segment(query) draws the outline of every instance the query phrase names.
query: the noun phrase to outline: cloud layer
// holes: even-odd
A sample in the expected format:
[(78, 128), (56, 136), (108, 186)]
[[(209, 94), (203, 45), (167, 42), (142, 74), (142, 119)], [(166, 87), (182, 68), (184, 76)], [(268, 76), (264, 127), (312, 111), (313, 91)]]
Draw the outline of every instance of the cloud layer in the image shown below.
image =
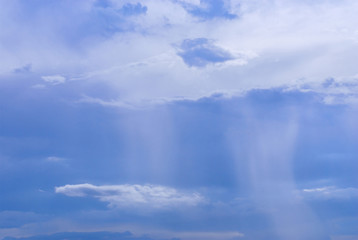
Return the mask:
[[(218, 92), (228, 93), (245, 91), (255, 88), (270, 88), (284, 85), (294, 87), (301, 84), (323, 82), (326, 78), (345, 79), (353, 78), (357, 73), (355, 64), (358, 60), (355, 53), (358, 49), (358, 31), (356, 27), (358, 5), (356, 1), (346, 0), (338, 2), (330, 1), (319, 1), (313, 4), (309, 1), (284, 1), (280, 0), (259, 2), (253, 1), (184, 1), (170, 0), (137, 2), (110, 0), (101, 4), (97, 1), (79, 1), (71, 5), (71, 10), (66, 7), (69, 2), (65, 1), (40, 4), (32, 7), (22, 1), (12, 1), (4, 5), (1, 11), (1, 27), (6, 30), (0, 34), (3, 43), (0, 53), (7, 61), (1, 65), (0, 72), (7, 74), (11, 72), (28, 72), (31, 65), (31, 72), (36, 73), (49, 83), (57, 84), (79, 80), (87, 82), (99, 82), (115, 90), (120, 100), (130, 102), (178, 98), (196, 99)], [(193, 70), (192, 66), (201, 67)]]

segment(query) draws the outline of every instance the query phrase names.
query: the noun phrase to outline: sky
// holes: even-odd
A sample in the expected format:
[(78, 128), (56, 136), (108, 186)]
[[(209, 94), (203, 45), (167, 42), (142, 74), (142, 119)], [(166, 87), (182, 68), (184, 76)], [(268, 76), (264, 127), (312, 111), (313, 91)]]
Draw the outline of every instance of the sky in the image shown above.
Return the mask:
[(358, 240), (358, 66), (358, 2), (353, 0), (78, 0), (0, 0), (0, 240), (9, 240), (290, 240)]

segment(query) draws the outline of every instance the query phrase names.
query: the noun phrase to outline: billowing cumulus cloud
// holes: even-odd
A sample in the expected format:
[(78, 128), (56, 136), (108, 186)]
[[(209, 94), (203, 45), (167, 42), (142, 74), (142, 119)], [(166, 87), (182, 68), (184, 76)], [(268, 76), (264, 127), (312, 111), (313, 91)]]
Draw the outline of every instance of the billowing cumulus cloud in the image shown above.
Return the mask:
[(101, 201), (108, 202), (110, 207), (139, 207), (158, 208), (156, 209), (178, 206), (194, 206), (204, 201), (204, 199), (199, 193), (187, 193), (176, 190), (177, 189), (162, 186), (146, 185), (109, 185), (97, 186), (90, 184), (79, 184), (75, 185), (68, 185), (57, 187), (55, 189), (56, 193), (61, 193), (73, 197), (93, 197), (97, 198)]

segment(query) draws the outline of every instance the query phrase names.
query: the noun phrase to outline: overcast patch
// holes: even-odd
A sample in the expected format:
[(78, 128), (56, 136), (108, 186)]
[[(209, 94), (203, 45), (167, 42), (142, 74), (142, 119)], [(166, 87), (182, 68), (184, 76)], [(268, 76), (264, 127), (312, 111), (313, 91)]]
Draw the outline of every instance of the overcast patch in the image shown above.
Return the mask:
[(217, 46), (215, 46), (213, 41), (205, 38), (198, 38), (194, 39), (186, 39), (181, 43), (180, 48), (178, 54), (188, 66), (203, 67), (211, 63), (219, 63), (234, 59), (233, 55), (227, 51)]
[(107, 185), (97, 186), (85, 183), (87, 184), (67, 185), (55, 188), (55, 192), (64, 194), (73, 197), (94, 197), (104, 202), (108, 202), (110, 207), (139, 207), (139, 206), (151, 208), (162, 208), (185, 205), (188, 206), (195, 206), (204, 200), (200, 194), (196, 193), (190, 193), (182, 192), (172, 188), (162, 186), (146, 185)]

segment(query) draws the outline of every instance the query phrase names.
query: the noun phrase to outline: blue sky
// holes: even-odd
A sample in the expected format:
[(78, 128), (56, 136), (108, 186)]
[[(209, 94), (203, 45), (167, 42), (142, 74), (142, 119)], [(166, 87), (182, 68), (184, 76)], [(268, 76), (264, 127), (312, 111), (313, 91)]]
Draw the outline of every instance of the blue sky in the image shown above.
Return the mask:
[(54, 239), (164, 240), (358, 240), (358, 127), (357, 123), (358, 109), (358, 37), (357, 18), (358, 2), (351, 0), (288, 1), (280, 0), (249, 1), (245, 0), (81, 0), (77, 1), (63, 0), (0, 0), (0, 240)]

